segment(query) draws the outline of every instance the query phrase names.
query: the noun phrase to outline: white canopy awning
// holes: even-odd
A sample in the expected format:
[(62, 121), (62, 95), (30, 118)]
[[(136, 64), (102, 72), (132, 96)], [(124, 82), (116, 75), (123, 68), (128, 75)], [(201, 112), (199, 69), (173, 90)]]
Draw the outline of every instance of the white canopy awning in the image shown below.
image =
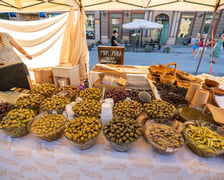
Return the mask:
[(163, 25), (158, 23), (153, 22), (142, 19), (140, 20), (135, 21), (125, 24), (124, 24), (121, 26), (125, 29), (133, 30), (138, 29), (159, 29), (163, 28)]
[[(139, 9), (143, 10), (145, 9), (158, 10), (163, 10), (186, 11), (213, 11), (217, 0), (127, 0), (82, 0), (82, 4), (85, 8), (85, 10), (134, 10)], [(78, 8), (79, 4), (79, 0), (0, 0), (0, 12), (15, 12), (19, 11), (26, 12), (37, 12), (42, 11), (40, 12), (51, 11), (65, 11), (69, 10), (71, 6)], [(224, 0), (220, 0), (220, 4), (219, 9), (224, 9)]]

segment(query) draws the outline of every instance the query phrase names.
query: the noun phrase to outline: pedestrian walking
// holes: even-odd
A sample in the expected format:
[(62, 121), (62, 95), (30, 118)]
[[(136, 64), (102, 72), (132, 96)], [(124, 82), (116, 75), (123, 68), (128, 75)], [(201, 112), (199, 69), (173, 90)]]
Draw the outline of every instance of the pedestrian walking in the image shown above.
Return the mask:
[(209, 62), (216, 63), (218, 57), (219, 59), (221, 52), (221, 51), (223, 47), (224, 35), (224, 34), (220, 34), (219, 36), (219, 40), (218, 41), (215, 45), (213, 49), (213, 53), (209, 55), (212, 56), (212, 61)]
[(199, 48), (195, 56), (194, 57), (195, 60), (201, 51), (202, 53), (202, 51), (204, 47), (205, 44), (205, 47), (206, 45), (205, 50), (202, 56), (202, 59), (204, 59), (205, 52), (209, 43), (209, 41), (208, 39), (206, 43), (205, 43), (207, 36), (207, 34), (203, 34), (203, 40), (201, 41), (200, 42)]
[(199, 48), (200, 42), (200, 33), (197, 33), (196, 36), (195, 40), (194, 38), (194, 43), (192, 49), (191, 48), (192, 56), (193, 58), (195, 55), (195, 50)]
[(118, 46), (121, 44), (119, 43), (118, 43), (116, 39), (117, 39), (118, 33), (115, 29), (113, 32), (113, 35), (111, 39), (111, 46)]

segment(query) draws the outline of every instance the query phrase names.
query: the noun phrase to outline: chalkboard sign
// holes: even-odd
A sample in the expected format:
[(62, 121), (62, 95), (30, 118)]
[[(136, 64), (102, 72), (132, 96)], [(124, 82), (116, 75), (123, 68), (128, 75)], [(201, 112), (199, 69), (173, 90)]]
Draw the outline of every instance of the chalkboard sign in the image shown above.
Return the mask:
[(124, 47), (105, 46), (99, 46), (98, 49), (98, 63), (103, 64), (110, 64), (123, 65), (124, 61), (123, 63), (124, 55)]

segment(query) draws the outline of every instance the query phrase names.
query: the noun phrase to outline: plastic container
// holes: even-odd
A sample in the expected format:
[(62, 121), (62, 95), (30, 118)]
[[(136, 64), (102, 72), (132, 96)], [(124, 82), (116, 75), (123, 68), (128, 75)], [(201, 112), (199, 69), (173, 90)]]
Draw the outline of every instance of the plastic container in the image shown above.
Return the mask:
[(103, 123), (104, 124), (108, 122), (109, 120), (113, 118), (112, 105), (109, 103), (104, 103), (102, 104), (101, 113), (101, 119)]

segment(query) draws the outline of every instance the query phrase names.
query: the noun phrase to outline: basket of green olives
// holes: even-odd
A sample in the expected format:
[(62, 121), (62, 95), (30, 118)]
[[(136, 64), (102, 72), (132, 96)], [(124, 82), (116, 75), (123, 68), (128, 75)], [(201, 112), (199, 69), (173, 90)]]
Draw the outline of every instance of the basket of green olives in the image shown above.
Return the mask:
[[(153, 123), (149, 123), (148, 126), (145, 126), (144, 135), (147, 140), (152, 146), (155, 151), (161, 154), (168, 154), (173, 153), (181, 149), (185, 144), (184, 138), (183, 137), (180, 132), (179, 132), (174, 128), (168, 125), (152, 122)], [(167, 121), (163, 121), (166, 123), (167, 123)]]
[(87, 88), (84, 90), (80, 91), (79, 95), (82, 99), (86, 100), (84, 99), (93, 99), (99, 101), (101, 99), (102, 95), (102, 90), (101, 90), (98, 88)]
[(32, 121), (36, 114), (35, 114), (33, 110), (25, 109), (12, 109), (14, 110), (10, 110), (0, 123), (0, 129), (3, 130), (4, 133), (12, 137), (20, 137), (25, 135), (29, 133), (28, 128), (28, 124), (31, 120)]
[(37, 85), (37, 86), (33, 88), (32, 93), (35, 93), (33, 94), (37, 93), (42, 95), (46, 98), (48, 97), (52, 97), (56, 89), (56, 86), (53, 84), (48, 83), (44, 83), (40, 85)]
[(74, 142), (75, 146), (82, 150), (87, 149), (91, 147), (95, 144), (97, 136), (100, 134), (102, 125), (101, 124), (101, 123), (97, 118), (93, 117), (86, 117), (82, 116), (72, 120), (68, 121), (66, 125), (65, 124), (64, 136), (69, 140)]
[(66, 118), (66, 117), (60, 114), (46, 114), (36, 119), (30, 124), (29, 129), (31, 133), (40, 138), (46, 141), (53, 141), (59, 139), (63, 134), (64, 127), (67, 119)]
[(136, 119), (142, 112), (143, 110), (141, 103), (140, 103), (136, 101), (132, 100), (130, 101), (121, 101), (115, 104), (114, 109), (114, 113), (119, 117), (124, 117)]
[(113, 118), (113, 119), (103, 126), (103, 133), (106, 138), (109, 142), (111, 144), (112, 148), (118, 151), (124, 152), (129, 150), (141, 136), (142, 134), (142, 129), (141, 125), (137, 123), (137, 121), (133, 119), (121, 118)]
[(212, 116), (207, 115), (207, 114), (197, 109), (190, 107), (181, 107), (179, 108), (178, 109), (178, 113), (180, 117), (180, 120), (184, 121), (195, 120), (201, 120), (209, 122), (214, 122)]
[(70, 103), (70, 99), (67, 99), (69, 98), (62, 96), (56, 95), (50, 98), (47, 98), (42, 102), (40, 106), (41, 110), (45, 111), (43, 112), (53, 113), (55, 110), (58, 114), (62, 114), (65, 109), (66, 105)]
[(151, 119), (172, 119), (177, 115), (177, 111), (174, 105), (171, 104), (165, 101), (164, 101), (157, 99), (155, 100), (154, 100), (144, 104), (144, 108), (148, 115)]
[(93, 99), (86, 99), (86, 100), (75, 103), (73, 107), (73, 110), (76, 116), (85, 116), (94, 117), (92, 116), (96, 117), (98, 116), (101, 110), (101, 104), (100, 102)]
[(44, 96), (43, 96), (40, 94), (29, 94), (31, 95), (27, 95), (20, 97), (16, 100), (15, 107), (16, 108), (31, 109), (35, 111), (37, 113), (39, 113), (40, 107), (41, 102), (44, 100)]

